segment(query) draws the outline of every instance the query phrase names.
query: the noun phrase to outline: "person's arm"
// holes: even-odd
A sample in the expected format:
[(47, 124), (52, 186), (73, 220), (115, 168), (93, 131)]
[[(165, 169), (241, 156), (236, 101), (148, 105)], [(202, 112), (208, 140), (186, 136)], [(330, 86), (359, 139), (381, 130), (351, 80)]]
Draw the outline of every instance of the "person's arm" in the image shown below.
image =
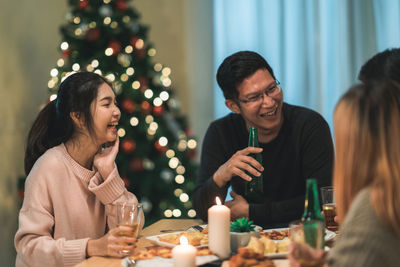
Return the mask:
[(54, 239), (53, 235), (55, 219), (52, 213), (51, 199), (45, 183), (39, 176), (29, 176), (26, 181), (25, 190), (24, 202), (19, 214), (19, 228), (14, 239), (15, 247), (18, 253), (19, 259), (23, 261), (28, 266), (72, 266), (86, 259), (86, 249), (88, 238), (72, 240), (67, 240), (64, 238)]
[[(94, 160), (94, 165), (97, 170), (96, 174), (91, 179), (89, 185), (89, 190), (96, 195), (96, 197), (106, 206), (107, 225), (109, 230), (116, 227), (116, 218), (115, 203), (120, 202), (126, 202), (138, 204), (137, 197), (127, 190), (118, 172), (115, 162), (119, 147), (119, 138), (117, 137), (116, 141), (108, 146), (107, 148), (103, 149), (96, 154)], [(142, 213), (141, 228), (144, 224), (144, 216)]]
[[(302, 167), (302, 176), (304, 180), (308, 178), (316, 178), (318, 182), (318, 187), (331, 185), (333, 160), (334, 155), (333, 150), (333, 145), (331, 135), (328, 124), (319, 116), (308, 123), (307, 123), (301, 133), (299, 140), (300, 151), (302, 160), (301, 169)], [(305, 194), (294, 198), (281, 201), (270, 201), (266, 200), (260, 204), (250, 204), (249, 209), (249, 216), (256, 223), (272, 223), (287, 222), (301, 217), (304, 207)]]
[(224, 187), (220, 187), (213, 181), (213, 175), (217, 170), (227, 159), (224, 154), (223, 147), (216, 128), (210, 125), (204, 138), (202, 147), (200, 167), (193, 198), (195, 207), (197, 214), (202, 220), (207, 221), (207, 212), (209, 207), (215, 204), (215, 197), (218, 196), (223, 201), (226, 196), (228, 185), (227, 183)]

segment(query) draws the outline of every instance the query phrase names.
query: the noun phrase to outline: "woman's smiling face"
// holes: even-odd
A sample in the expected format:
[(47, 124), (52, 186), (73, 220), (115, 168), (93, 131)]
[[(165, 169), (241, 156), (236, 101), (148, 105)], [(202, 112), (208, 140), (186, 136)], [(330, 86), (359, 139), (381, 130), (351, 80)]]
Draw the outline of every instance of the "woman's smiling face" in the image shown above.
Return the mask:
[(93, 126), (95, 134), (96, 142), (98, 144), (102, 144), (108, 142), (112, 142), (116, 140), (117, 136), (117, 129), (116, 127), (121, 116), (121, 113), (119, 109), (116, 104), (115, 94), (111, 88), (107, 83), (103, 83), (98, 89), (97, 97), (92, 103), (91, 108), (91, 112), (93, 120)]

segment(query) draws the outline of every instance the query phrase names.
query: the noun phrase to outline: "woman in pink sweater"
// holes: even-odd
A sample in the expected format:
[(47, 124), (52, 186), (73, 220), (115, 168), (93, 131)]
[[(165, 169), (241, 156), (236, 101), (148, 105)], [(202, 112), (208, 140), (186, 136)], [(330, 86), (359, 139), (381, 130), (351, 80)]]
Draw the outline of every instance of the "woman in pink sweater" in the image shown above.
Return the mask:
[[(72, 266), (91, 256), (100, 256), (123, 257), (117, 252), (123, 249), (132, 250), (137, 239), (118, 235), (119, 231), (130, 231), (130, 227), (116, 226), (116, 215), (113, 204), (124, 201), (137, 203), (136, 197), (126, 189), (114, 162), (118, 151), (119, 141), (116, 128), (121, 114), (115, 100), (115, 95), (111, 86), (107, 80), (97, 74), (86, 72), (80, 72), (69, 76), (61, 83), (56, 100), (50, 101), (39, 114), (29, 133), (25, 157), (25, 171), (28, 176), (25, 185), (25, 198), (19, 214), (19, 228), (15, 237), (15, 245), (17, 252), (16, 266)], [(128, 246), (117, 245), (124, 241)], [(107, 144), (107, 148), (102, 148), (102, 144)]]

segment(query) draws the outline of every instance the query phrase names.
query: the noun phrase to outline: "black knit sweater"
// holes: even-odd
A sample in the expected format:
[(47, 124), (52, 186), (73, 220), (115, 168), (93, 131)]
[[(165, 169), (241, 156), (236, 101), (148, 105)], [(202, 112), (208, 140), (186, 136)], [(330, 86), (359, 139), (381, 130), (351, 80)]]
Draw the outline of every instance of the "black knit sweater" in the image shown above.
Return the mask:
[[(328, 124), (318, 113), (308, 109), (284, 103), (283, 108), (284, 123), (277, 137), (270, 142), (265, 144), (261, 143), (264, 170), (263, 174), (264, 180), (264, 196), (250, 199), (246, 198), (249, 203), (249, 216), (255, 223), (264, 227), (269, 227), (279, 224), (286, 224), (292, 220), (300, 218), (303, 212), (305, 195), (305, 179), (310, 178), (317, 178), (319, 188), (331, 184), (333, 157), (334, 153), (331, 135)], [(212, 176), (220, 166), (230, 159), (235, 152), (247, 147), (248, 133), (244, 120), (240, 115), (232, 113), (211, 123), (204, 138), (201, 159), (201, 165), (194, 195), (194, 203), (198, 216), (206, 222), (208, 208), (214, 204), (216, 195), (225, 200), (229, 184), (233, 189), (236, 193), (243, 195), (245, 182), (241, 177), (234, 177), (225, 187), (220, 188), (214, 183)]]

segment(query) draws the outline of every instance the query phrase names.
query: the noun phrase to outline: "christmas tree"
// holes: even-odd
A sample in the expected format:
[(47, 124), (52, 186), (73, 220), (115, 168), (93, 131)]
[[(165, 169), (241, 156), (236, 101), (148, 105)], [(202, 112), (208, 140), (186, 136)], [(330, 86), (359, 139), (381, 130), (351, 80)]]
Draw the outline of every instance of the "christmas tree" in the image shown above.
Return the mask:
[(56, 98), (57, 89), (62, 80), (73, 72), (82, 71), (94, 72), (104, 76), (113, 83), (121, 111), (121, 117), (118, 128), (118, 134), (120, 138), (120, 150), (116, 161), (120, 174), (129, 190), (135, 194), (143, 205), (146, 215), (146, 224), (151, 223), (162, 218), (194, 218), (196, 214), (192, 207), (191, 194), (194, 188), (196, 166), (194, 159), (196, 143), (184, 117), (179, 114), (179, 102), (173, 98), (170, 75), (171, 70), (158, 63), (153, 63), (153, 57), (157, 52), (147, 40), (148, 27), (140, 24), (138, 12), (128, 4), (129, 0), (68, 0), (71, 10), (67, 12), (65, 25), (61, 26), (62, 42), (60, 46), (61, 58), (57, 60), (57, 66), (50, 71), (51, 77), (48, 83), (50, 100)]

